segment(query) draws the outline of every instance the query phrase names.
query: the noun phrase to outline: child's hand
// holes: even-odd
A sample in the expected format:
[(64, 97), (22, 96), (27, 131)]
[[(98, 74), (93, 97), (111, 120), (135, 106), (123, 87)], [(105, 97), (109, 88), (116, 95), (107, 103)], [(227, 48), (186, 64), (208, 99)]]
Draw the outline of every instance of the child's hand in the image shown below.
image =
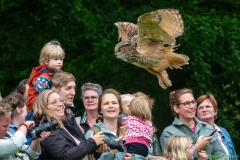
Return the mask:
[(202, 150), (199, 152), (198, 153), (200, 160), (207, 160), (208, 158), (207, 153), (206, 155), (206, 151)]

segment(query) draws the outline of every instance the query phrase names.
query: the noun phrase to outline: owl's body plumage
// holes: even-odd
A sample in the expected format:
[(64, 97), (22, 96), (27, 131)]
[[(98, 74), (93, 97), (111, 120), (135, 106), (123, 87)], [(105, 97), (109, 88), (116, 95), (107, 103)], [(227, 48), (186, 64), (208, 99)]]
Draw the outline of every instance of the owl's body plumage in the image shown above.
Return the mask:
[[(175, 45), (175, 38), (179, 36), (183, 33), (184, 26), (183, 25), (183, 21), (178, 11), (173, 9), (162, 9), (156, 11), (147, 13), (139, 17), (138, 20), (137, 25), (129, 22), (118, 22), (114, 24), (118, 27), (118, 33), (119, 37), (122, 41), (115, 46), (115, 54), (118, 58), (137, 66), (145, 69), (158, 77), (159, 85), (164, 89), (172, 85), (168, 77), (166, 70), (168, 68), (177, 68), (181, 69), (181, 66), (188, 64), (189, 57), (181, 54), (177, 54), (173, 52), (178, 46)], [(169, 46), (164, 46), (167, 44)]]

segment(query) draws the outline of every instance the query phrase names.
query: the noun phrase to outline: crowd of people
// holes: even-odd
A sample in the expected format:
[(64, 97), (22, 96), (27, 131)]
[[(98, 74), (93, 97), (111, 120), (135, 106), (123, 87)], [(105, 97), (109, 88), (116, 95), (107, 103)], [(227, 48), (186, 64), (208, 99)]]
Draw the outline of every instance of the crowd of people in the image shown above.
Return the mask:
[[(225, 129), (216, 125), (215, 122), (217, 115), (218, 109), (216, 100), (212, 94), (201, 95), (196, 101), (192, 90), (187, 88), (176, 90), (171, 92), (169, 97), (171, 110), (175, 118), (171, 125), (165, 128), (158, 139), (156, 134), (157, 129), (153, 123), (152, 118), (152, 110), (154, 103), (154, 99), (141, 92), (129, 94), (121, 94), (114, 89), (110, 88), (104, 90), (100, 84), (88, 82), (81, 86), (81, 97), (85, 111), (82, 116), (75, 116), (75, 110), (74, 101), (76, 85), (76, 78), (70, 73), (62, 71), (63, 61), (65, 57), (65, 53), (59, 42), (55, 40), (49, 42), (44, 45), (40, 53), (39, 66), (34, 68), (27, 78), (22, 80), (13, 92), (0, 100), (0, 159), (6, 160), (13, 159), (66, 160), (150, 160), (205, 160), (209, 159), (226, 160), (238, 160), (231, 137)], [(211, 133), (215, 130), (217, 131), (212, 135)]]

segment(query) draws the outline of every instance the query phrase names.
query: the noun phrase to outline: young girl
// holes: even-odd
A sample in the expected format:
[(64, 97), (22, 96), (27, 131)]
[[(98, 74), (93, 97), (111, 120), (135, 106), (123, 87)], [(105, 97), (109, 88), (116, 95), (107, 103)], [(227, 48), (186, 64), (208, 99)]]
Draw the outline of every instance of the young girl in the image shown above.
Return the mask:
[[(27, 106), (29, 111), (33, 110), (33, 104), (38, 94), (42, 91), (48, 89), (50, 89), (50, 81), (52, 77), (55, 72), (59, 72), (63, 71), (61, 69), (63, 65), (63, 60), (65, 57), (65, 53), (61, 46), (59, 42), (55, 40), (54, 40), (45, 44), (40, 53), (40, 56), (39, 61), (40, 65), (37, 67), (33, 68), (29, 79), (28, 82), (29, 87), (28, 94)], [(31, 121), (33, 113), (31, 112), (30, 113), (27, 119)]]
[[(164, 157), (168, 160), (193, 160), (194, 150), (192, 143), (190, 138), (186, 136), (173, 135), (167, 140), (165, 149), (164, 150)], [(198, 153), (200, 160), (207, 160), (208, 157), (207, 156), (206, 151), (203, 151), (203, 150)]]
[(126, 141), (124, 145), (125, 145), (127, 149), (127, 153), (134, 154), (143, 155), (141, 156), (147, 157), (148, 155), (148, 147), (152, 142), (153, 129), (151, 121), (151, 111), (149, 106), (149, 102), (145, 99), (136, 97), (131, 102), (128, 111), (128, 115), (130, 115), (126, 117), (122, 117), (121, 124), (127, 127), (127, 131), (125, 137)]

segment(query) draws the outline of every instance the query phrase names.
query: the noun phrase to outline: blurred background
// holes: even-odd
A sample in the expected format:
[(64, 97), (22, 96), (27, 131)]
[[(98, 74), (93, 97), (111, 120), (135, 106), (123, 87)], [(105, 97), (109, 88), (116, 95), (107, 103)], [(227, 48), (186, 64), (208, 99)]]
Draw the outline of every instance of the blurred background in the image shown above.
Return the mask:
[[(83, 106), (80, 97), (80, 86), (87, 82), (98, 83), (105, 89), (112, 88), (118, 90), (122, 94), (140, 91), (155, 99), (155, 103), (153, 113), (154, 118), (153, 120), (158, 129), (157, 135), (159, 137), (166, 126), (170, 125), (173, 120), (169, 104), (168, 98), (170, 91), (186, 87), (193, 89), (196, 100), (200, 95), (210, 92), (217, 98), (219, 110), (218, 115), (217, 124), (227, 129), (232, 137), (235, 144), (235, 148), (238, 155), (240, 154), (240, 83), (239, 79), (240, 73), (240, 1), (226, 0), (147, 0), (136, 0), (132, 1), (124, 0), (57, 0), (53, 1), (41, 0), (0, 0), (0, 91), (3, 97), (9, 94), (17, 85), (23, 79), (29, 77), (32, 68), (39, 65), (39, 53), (44, 44), (51, 40), (56, 39), (60, 42), (66, 53), (66, 57), (64, 60), (63, 70), (71, 73), (77, 78), (77, 90), (75, 100), (76, 111), (77, 115), (81, 115), (83, 111)], [(157, 77), (142, 69), (116, 58), (114, 54), (114, 48), (118, 41), (117, 27), (113, 23), (121, 21), (136, 23), (139, 16), (147, 12), (166, 8), (171, 8), (178, 9), (181, 14), (184, 21), (185, 30), (182, 36), (176, 38), (176, 43), (180, 44), (179, 49), (175, 52), (184, 54), (190, 57), (189, 65), (183, 66), (183, 70), (175, 69), (167, 71), (172, 82), (173, 86), (163, 90), (158, 84)]]

